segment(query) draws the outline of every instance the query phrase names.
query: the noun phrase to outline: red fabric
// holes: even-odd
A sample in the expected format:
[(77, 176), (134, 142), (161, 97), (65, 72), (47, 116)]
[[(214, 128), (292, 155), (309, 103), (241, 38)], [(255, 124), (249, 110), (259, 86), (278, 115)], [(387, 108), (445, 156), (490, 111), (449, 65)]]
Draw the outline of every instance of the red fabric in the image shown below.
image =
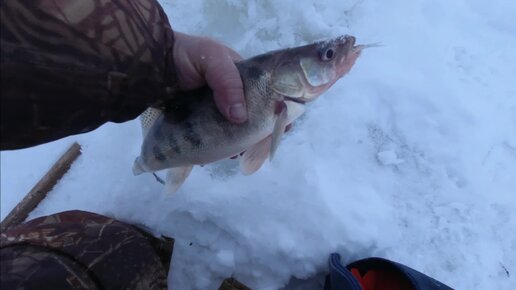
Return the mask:
[(351, 272), (358, 281), (364, 290), (412, 290), (414, 289), (406, 278), (401, 275), (398, 272), (390, 271), (368, 270), (362, 277), (359, 270), (355, 268), (351, 268)]

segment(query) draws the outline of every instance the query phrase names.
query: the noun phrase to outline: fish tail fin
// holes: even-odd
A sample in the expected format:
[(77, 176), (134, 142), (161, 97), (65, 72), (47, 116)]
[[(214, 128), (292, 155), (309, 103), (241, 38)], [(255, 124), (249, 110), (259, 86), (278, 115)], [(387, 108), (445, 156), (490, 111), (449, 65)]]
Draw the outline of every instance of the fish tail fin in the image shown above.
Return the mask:
[(134, 162), (133, 166), (132, 171), (135, 176), (144, 173), (145, 171), (143, 167), (142, 162), (140, 156), (139, 158), (138, 156)]

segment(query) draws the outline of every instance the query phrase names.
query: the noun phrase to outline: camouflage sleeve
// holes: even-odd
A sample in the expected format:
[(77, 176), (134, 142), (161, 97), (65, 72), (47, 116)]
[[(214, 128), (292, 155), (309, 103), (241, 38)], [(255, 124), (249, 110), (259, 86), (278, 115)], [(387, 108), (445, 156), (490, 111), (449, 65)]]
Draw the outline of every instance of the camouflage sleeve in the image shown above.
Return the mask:
[(173, 32), (165, 14), (156, 0), (0, 0), (1, 78), (0, 94), (1, 98), (1, 149), (14, 149), (36, 145), (74, 134), (88, 132), (109, 121), (123, 122), (134, 118), (150, 105), (155, 105), (174, 91), (175, 79), (171, 52), (174, 40)]

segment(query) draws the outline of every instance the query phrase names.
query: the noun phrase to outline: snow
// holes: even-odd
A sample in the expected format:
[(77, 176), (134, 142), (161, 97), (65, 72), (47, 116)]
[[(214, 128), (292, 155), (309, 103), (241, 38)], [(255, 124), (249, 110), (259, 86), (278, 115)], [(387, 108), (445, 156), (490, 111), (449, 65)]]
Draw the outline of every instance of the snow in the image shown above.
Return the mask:
[(397, 165), (403, 163), (404, 161), (403, 159), (399, 159), (396, 153), (397, 152), (395, 152), (391, 150), (385, 150), (387, 151), (382, 151), (377, 154), (378, 161), (383, 165)]
[(1, 152), (1, 218), (6, 215), (56, 159), (75, 139), (83, 145), (83, 154), (63, 179), (32, 214), (31, 218), (70, 209), (88, 210), (146, 226), (156, 232), (176, 237), (170, 281), (171, 289), (216, 289), (224, 278), (232, 276), (255, 289), (276, 289), (284, 287), (291, 279), (311, 279), (317, 286), (327, 268), (328, 253), (336, 251), (342, 254), (345, 263), (364, 257), (381, 256), (406, 264), (457, 289), (512, 289), (516, 283), (516, 51), (515, 1), (444, 0), (384, 1), (358, 0), (210, 1), (193, 0), (189, 1), (161, 1), (175, 29), (184, 32), (211, 36), (229, 45), (246, 57), (274, 49), (299, 45), (344, 34), (352, 34), (363, 44), (380, 42), (383, 46), (366, 49), (351, 72), (309, 107), (305, 115), (282, 142), (273, 161), (251, 176), (243, 176), (237, 172), (236, 162), (229, 160), (195, 170), (176, 195), (162, 195), (162, 188), (150, 174), (134, 177), (131, 173), (132, 162), (138, 153), (141, 139), (138, 123), (108, 124), (91, 133), (75, 136), (29, 149)]

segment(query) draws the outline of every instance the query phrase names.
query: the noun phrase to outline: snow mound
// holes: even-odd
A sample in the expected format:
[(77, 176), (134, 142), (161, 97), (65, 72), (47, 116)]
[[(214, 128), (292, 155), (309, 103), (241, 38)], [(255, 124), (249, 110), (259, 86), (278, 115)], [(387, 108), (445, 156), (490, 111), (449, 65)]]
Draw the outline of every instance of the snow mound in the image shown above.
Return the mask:
[(235, 161), (225, 161), (201, 168), (197, 167), (178, 193), (171, 196), (162, 194), (160, 186), (150, 174), (134, 177), (131, 173), (132, 162), (138, 154), (141, 138), (137, 122), (107, 124), (96, 131), (25, 150), (1, 153), (1, 212), (3, 217), (66, 147), (75, 140), (84, 145), (83, 153), (70, 172), (30, 217), (35, 217), (69, 209), (89, 210), (147, 226), (155, 231), (176, 238), (170, 282), (172, 289), (216, 289), (224, 277), (233, 276), (255, 289), (277, 289), (286, 285), (292, 277), (299, 279), (318, 277), (326, 271), (328, 254), (337, 250), (347, 262), (368, 256), (382, 256), (408, 265), (458, 289), (512, 289), (516, 283), (516, 109), (516, 27), (513, 20), (516, 2), (467, 0), (361, 1), (269, 0), (257, 1), (168, 1), (162, 0), (174, 28), (179, 31), (210, 36), (226, 43), (246, 57), (274, 49), (299, 45), (344, 34), (356, 35), (358, 43), (382, 42), (383, 46), (366, 50), (350, 73), (307, 109), (307, 113), (285, 137), (272, 163), (268, 163), (256, 174), (248, 177), (238, 174)]

